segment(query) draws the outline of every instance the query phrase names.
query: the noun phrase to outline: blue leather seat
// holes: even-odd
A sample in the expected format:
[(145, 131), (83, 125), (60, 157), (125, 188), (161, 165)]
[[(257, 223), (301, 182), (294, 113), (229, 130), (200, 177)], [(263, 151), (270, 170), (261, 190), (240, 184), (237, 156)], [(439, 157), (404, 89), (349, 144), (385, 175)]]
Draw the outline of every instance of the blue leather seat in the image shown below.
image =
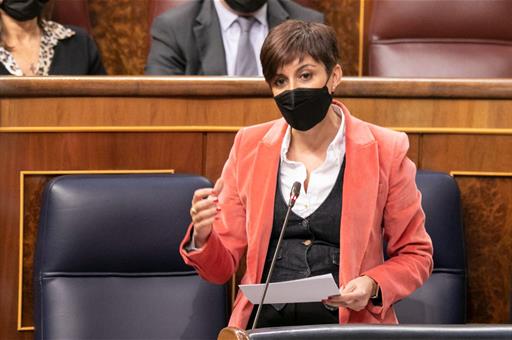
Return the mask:
[(227, 322), (227, 299), (225, 287), (210, 284), (199, 278), (195, 271), (184, 264), (178, 252), (179, 244), (190, 221), (189, 212), (191, 197), (195, 189), (212, 185), (204, 177), (185, 175), (92, 175), (88, 176), (64, 176), (53, 179), (45, 189), (37, 243), (35, 273), (35, 305), (36, 339), (214, 339)]
[(460, 192), (454, 178), (445, 173), (425, 171), (418, 171), (416, 179), (417, 186), (422, 195), (422, 204), (426, 217), (426, 229), (433, 241), (434, 255), (434, 265), (433, 274), (425, 284), (408, 297), (394, 305), (400, 323), (411, 324), (464, 324), (466, 320), (466, 295), (467, 285), (463, 226), (461, 214)]

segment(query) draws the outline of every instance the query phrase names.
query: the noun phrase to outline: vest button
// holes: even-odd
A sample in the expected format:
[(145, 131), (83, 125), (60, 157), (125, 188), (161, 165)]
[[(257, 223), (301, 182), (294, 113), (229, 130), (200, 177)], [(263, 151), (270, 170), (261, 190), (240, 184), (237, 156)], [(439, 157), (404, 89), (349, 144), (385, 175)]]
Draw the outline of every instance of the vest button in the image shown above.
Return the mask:
[(306, 240), (302, 242), (305, 246), (309, 246), (312, 242), (312, 241), (308, 239), (309, 240)]
[(302, 226), (307, 228), (309, 224), (309, 221), (306, 219), (305, 218), (302, 222)]

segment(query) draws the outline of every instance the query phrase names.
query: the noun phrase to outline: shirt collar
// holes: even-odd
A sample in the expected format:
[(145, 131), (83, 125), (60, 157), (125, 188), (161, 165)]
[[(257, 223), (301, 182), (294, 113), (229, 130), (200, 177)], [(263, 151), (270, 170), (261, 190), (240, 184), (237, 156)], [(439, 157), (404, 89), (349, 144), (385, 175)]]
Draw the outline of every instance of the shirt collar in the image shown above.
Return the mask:
[[(329, 145), (327, 149), (327, 154), (332, 154), (339, 161), (342, 156), (344, 152), (345, 136), (345, 119), (342, 108), (335, 104), (331, 104), (334, 111), (341, 119), (341, 123), (336, 135)], [(281, 146), (281, 161), (290, 162), (287, 157), (287, 153), (289, 149), (291, 138), (291, 128), (292, 127), (288, 126), (284, 137)]]
[(64, 26), (56, 22), (47, 20), (43, 20), (42, 23), (43, 35), (48, 36), (51, 38), (58, 40), (63, 40), (68, 38), (76, 34), (76, 32), (71, 29)]
[[(214, 0), (214, 4), (219, 20), (222, 31), (225, 32), (229, 29), (238, 18), (238, 15), (235, 14), (227, 9), (226, 9), (224, 5), (220, 3), (220, 0)], [(252, 15), (261, 24), (266, 27), (268, 26), (267, 21), (267, 9), (268, 5), (264, 4), (263, 6)]]

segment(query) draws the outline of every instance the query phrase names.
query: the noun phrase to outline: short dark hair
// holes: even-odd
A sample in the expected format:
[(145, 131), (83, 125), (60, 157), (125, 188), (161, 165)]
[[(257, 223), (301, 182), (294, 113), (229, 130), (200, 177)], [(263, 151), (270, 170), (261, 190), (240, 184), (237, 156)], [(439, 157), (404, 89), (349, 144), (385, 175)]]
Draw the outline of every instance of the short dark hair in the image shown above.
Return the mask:
[(338, 46), (335, 31), (330, 27), (321, 23), (307, 22), (296, 20), (288, 20), (272, 29), (266, 38), (261, 49), (260, 58), (265, 79), (269, 84), (275, 76), (280, 68), (298, 58), (301, 60), (307, 55), (311, 56), (314, 60), (323, 64), (327, 72), (330, 73), (339, 60)]

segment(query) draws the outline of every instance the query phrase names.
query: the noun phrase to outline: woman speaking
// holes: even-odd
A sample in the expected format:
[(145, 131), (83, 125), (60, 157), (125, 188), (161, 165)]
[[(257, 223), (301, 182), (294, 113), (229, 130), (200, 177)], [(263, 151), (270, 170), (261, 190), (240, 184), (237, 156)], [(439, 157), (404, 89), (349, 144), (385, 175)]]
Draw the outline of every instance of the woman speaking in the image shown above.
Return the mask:
[[(181, 253), (186, 263), (194, 267), (205, 280), (220, 284), (227, 282), (236, 271), (242, 257), (246, 253), (246, 271), (242, 279), (243, 284), (265, 282), (287, 208), (287, 200), (292, 184), (297, 180), (303, 186), (291, 214), (270, 282), (274, 282), (332, 273), (340, 287), (339, 294), (321, 302), (272, 305), (264, 305), (258, 323), (260, 327), (336, 323), (398, 323), (392, 305), (418, 288), (430, 275), (432, 268), (432, 243), (424, 228), (425, 217), (420, 204), (421, 198), (415, 184), (415, 165), (407, 158), (408, 140), (406, 135), (364, 122), (350, 115), (349, 110), (340, 102), (333, 100), (332, 96), (342, 77), (335, 32), (323, 24), (288, 21), (274, 28), (265, 40), (260, 55), (265, 79), (284, 118), (241, 129), (237, 135), (221, 176), (213, 188), (200, 189), (195, 192), (190, 211), (193, 222), (182, 243)], [(245, 329), (255, 313), (253, 306), (240, 291), (235, 302), (229, 325)], [(384, 240), (389, 259), (384, 262), (383, 253)]]

